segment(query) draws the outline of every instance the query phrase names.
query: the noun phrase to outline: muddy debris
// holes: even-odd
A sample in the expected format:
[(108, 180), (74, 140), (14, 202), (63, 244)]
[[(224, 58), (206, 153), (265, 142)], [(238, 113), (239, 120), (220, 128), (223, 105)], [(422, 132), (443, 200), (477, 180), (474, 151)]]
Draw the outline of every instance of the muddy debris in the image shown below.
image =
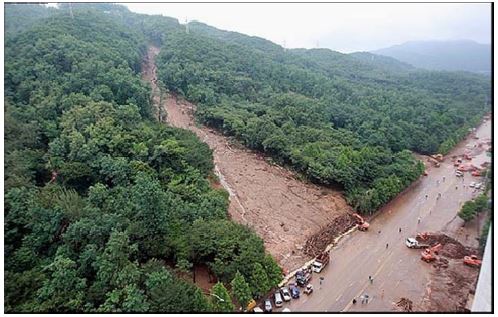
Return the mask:
[(402, 297), (397, 303), (396, 301), (396, 306), (397, 306), (403, 310), (401, 311), (408, 312), (412, 312), (413, 308), (413, 302), (409, 299)]
[(315, 257), (325, 250), (325, 249), (329, 244), (333, 243), (334, 239), (348, 230), (356, 224), (356, 221), (352, 214), (345, 214), (335, 218), (334, 220), (322, 229), (316, 234), (311, 236), (306, 242), (304, 248), (304, 253), (310, 256)]
[(432, 312), (465, 312), (469, 293), (472, 293), (475, 288), (479, 272), (478, 271), (464, 265), (462, 260), (458, 259), (448, 259), (445, 266), (437, 267), (431, 274), (430, 290), (429, 301), (424, 302), (418, 310)]

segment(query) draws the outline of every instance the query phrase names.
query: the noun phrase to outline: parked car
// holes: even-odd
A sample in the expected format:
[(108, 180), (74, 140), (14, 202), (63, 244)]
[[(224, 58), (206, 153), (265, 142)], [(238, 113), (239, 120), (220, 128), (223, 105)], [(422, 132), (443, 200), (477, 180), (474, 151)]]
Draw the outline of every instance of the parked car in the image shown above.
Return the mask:
[(482, 185), (482, 183), (477, 183), (475, 186), (476, 189), (480, 189)]
[(278, 307), (282, 307), (283, 305), (283, 300), (281, 295), (279, 291), (277, 290), (274, 294), (274, 298), (275, 306)]
[(265, 301), (264, 310), (266, 312), (272, 312), (273, 307), (272, 306), (271, 300), (270, 299), (266, 299)]
[(471, 188), (475, 187), (476, 183), (475, 182), (471, 182), (469, 185), (469, 187), (473, 187)]
[(291, 299), (291, 295), (288, 288), (287, 287), (283, 287), (282, 289), (281, 287), (281, 293), (284, 301), (290, 301)]
[(312, 284), (308, 284), (305, 289), (304, 292), (305, 294), (309, 295), (313, 292), (313, 288)]
[(300, 297), (300, 292), (297, 286), (293, 284), (291, 284), (290, 287), (291, 297), (294, 299), (296, 299)]
[(281, 311), (284, 313), (291, 312), (291, 310), (290, 309), (286, 307), (287, 308), (285, 308)]

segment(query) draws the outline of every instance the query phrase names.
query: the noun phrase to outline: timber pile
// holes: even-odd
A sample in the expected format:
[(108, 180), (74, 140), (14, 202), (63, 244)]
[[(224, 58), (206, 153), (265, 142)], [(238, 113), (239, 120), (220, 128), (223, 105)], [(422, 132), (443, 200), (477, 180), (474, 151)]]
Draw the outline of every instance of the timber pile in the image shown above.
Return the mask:
[(304, 253), (310, 256), (315, 257), (325, 250), (328, 245), (333, 243), (334, 239), (348, 230), (356, 224), (355, 218), (350, 214), (344, 214), (344, 215), (337, 217), (330, 223), (316, 234), (312, 236), (307, 240), (303, 249)]

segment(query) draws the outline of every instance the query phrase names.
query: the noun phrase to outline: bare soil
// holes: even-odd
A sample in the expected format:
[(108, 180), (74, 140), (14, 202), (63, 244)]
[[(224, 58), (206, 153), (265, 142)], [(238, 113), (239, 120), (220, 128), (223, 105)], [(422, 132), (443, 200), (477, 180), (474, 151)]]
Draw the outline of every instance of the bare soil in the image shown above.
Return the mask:
[[(230, 196), (229, 215), (235, 221), (253, 228), (263, 240), (267, 250), (288, 273), (312, 258), (312, 255), (322, 251), (334, 238), (354, 225), (347, 214), (352, 212), (340, 191), (322, 187), (299, 180), (295, 174), (284, 168), (268, 163), (267, 158), (259, 153), (249, 151), (245, 147), (232, 144), (228, 138), (215, 131), (195, 124), (194, 115), (196, 109), (194, 105), (185, 101), (179, 101), (175, 95), (162, 94), (157, 84), (155, 58), (159, 52), (159, 48), (150, 45), (142, 66), (142, 78), (150, 83), (152, 88), (152, 102), (155, 107), (156, 118), (161, 122), (165, 121), (172, 126), (192, 131), (213, 150), (215, 167), (214, 171), (219, 180), (210, 180), (214, 187), (224, 186)], [(307, 241), (307, 250), (314, 249), (306, 254), (303, 249)], [(318, 238), (309, 240), (318, 233)], [(319, 244), (312, 246), (313, 241)]]
[(160, 106), (161, 100), (161, 95), (159, 87), (157, 85), (157, 70), (155, 64), (155, 59), (158, 54), (160, 49), (154, 46), (150, 46), (144, 59), (142, 65), (142, 79), (150, 84), (152, 89), (151, 101), (154, 108), (154, 116), (158, 121), (163, 122), (163, 113)]
[(427, 286), (427, 291), (423, 301), (417, 311), (444, 312), (465, 312), (469, 292), (473, 292), (475, 289), (479, 272), (479, 268), (470, 267), (463, 264), (463, 259), (448, 259), (444, 259), (445, 265), (437, 266), (431, 274), (430, 281)]
[[(299, 267), (327, 246), (334, 238), (354, 225), (347, 215), (353, 211), (347, 204), (341, 192), (302, 181), (295, 174), (284, 168), (268, 163), (266, 157), (231, 143), (228, 138), (213, 130), (202, 126), (196, 126), (194, 119), (195, 106), (170, 94), (163, 104), (167, 113), (167, 122), (173, 126), (190, 130), (197, 134), (202, 141), (208, 144), (213, 151), (215, 170), (221, 184), (230, 194), (229, 214), (233, 220), (251, 227), (263, 239), (267, 250), (285, 270), (291, 271)], [(320, 238), (314, 239), (320, 244), (311, 252), (305, 253), (304, 248), (308, 240), (307, 249), (311, 249), (309, 239), (318, 234)]]

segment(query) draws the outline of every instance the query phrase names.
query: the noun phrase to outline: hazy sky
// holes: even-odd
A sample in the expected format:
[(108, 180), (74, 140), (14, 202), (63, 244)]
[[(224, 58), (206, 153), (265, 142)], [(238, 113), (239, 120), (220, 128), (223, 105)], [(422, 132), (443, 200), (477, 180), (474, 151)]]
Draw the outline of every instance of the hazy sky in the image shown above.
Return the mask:
[(285, 44), (287, 48), (305, 47), (303, 48), (324, 47), (343, 52), (373, 50), (412, 40), (425, 40), (470, 39), (482, 43), (491, 43), (491, 4), (465, 3), (372, 3), (286, 4), (250, 4), (232, 3), (218, 4), (132, 3), (126, 3), (131, 11), (149, 14), (159, 14), (177, 18), (182, 24), (187, 20), (197, 20), (222, 29), (263, 37), (281, 45)]

